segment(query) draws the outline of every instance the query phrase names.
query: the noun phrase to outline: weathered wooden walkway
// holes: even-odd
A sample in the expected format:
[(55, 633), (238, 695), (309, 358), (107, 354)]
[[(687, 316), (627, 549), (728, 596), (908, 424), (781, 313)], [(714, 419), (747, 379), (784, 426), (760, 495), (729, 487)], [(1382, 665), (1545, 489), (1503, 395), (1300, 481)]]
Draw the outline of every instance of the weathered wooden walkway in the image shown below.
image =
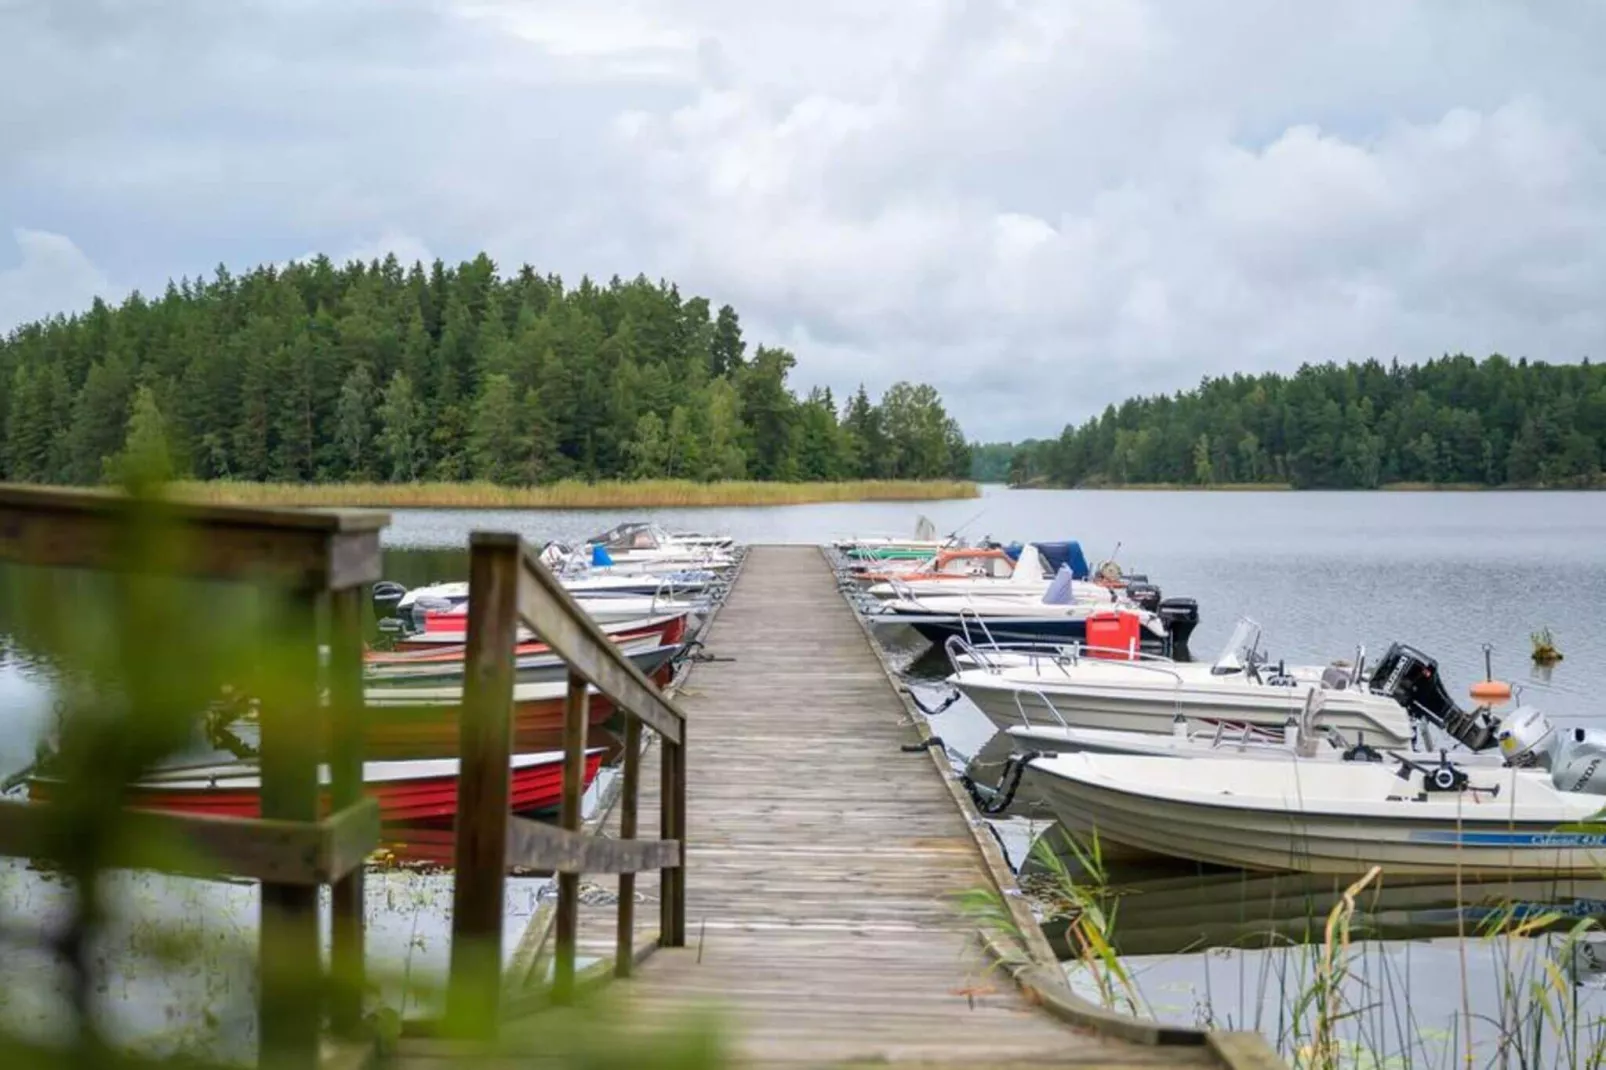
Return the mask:
[(707, 639), (707, 652), (718, 659), (695, 667), (679, 700), (688, 717), (687, 948), (658, 950), (621, 989), (650, 1018), (711, 1002), (726, 1009), (740, 1053), (756, 1062), (812, 1065), (881, 1062), (991, 1066), (1025, 1063), (1146, 1065), (1211, 1062), (1203, 1049), (1149, 1048), (1079, 1033), (1027, 1004), (1005, 973), (990, 969), (974, 939), (975, 923), (956, 909), (955, 894), (991, 885), (970, 828), (929, 755), (899, 750), (919, 737), (818, 549), (802, 547), (756, 547)]

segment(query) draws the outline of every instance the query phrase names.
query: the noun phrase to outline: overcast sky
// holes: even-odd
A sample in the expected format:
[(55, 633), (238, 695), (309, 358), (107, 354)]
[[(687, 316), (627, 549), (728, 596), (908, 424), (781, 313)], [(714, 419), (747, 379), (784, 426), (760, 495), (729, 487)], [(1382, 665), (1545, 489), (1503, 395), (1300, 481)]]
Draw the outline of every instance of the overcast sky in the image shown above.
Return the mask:
[(1207, 373), (1296, 368), (1299, 362), (1495, 351), (1559, 361), (1606, 357), (1606, 7), (1592, 0), (1310, 3), (1287, 0), (813, 0), (808, 4), (744, 0), (257, 0), (0, 0), (0, 327), (196, 273), (306, 255), (464, 258), (483, 248), (507, 270), (525, 261), (567, 277), (648, 274), (739, 309), (750, 340), (788, 345), (798, 356), (797, 384), (879, 389), (901, 377), (933, 381), (973, 438), (1050, 434), (1131, 393), (1186, 389)]

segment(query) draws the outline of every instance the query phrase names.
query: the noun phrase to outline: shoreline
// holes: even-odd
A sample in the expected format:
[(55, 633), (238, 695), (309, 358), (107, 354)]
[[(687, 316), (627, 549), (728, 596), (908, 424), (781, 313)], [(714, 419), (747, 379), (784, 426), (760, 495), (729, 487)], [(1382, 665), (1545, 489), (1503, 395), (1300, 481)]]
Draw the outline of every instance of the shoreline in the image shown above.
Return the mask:
[(682, 480), (602, 481), (591, 483), (568, 479), (554, 484), (517, 487), (482, 482), (385, 484), (381, 483), (280, 484), (227, 481), (181, 481), (168, 485), (167, 494), (175, 500), (201, 504), (304, 508), (446, 509), (565, 509), (688, 508), (795, 505), (839, 502), (904, 501), (912, 502), (978, 498), (981, 492), (976, 482), (956, 480), (868, 480), (794, 483), (749, 481), (702, 483)]
[(1590, 486), (1578, 487), (1513, 484), (1492, 485), (1488, 484), (1395, 482), (1372, 487), (1319, 487), (1297, 488), (1287, 483), (1219, 484), (1147, 483), (1086, 485), (1068, 487), (1045, 484), (1024, 484), (1008, 488), (1018, 490), (1148, 491), (1213, 492), (1365, 493), (1426, 492), (1476, 493), (1481, 492), (1593, 492), (1606, 490), (1606, 486)]

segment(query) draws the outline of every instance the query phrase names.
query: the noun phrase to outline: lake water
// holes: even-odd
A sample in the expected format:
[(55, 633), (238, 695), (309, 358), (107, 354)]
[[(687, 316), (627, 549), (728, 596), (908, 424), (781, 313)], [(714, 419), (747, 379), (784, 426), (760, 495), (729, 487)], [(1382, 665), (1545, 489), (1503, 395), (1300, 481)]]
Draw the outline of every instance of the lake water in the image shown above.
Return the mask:
[[(1128, 571), (1146, 572), (1168, 595), (1197, 598), (1203, 618), (1192, 643), (1195, 654), (1212, 656), (1242, 615), (1260, 621), (1272, 656), (1305, 663), (1352, 655), (1361, 643), (1373, 657), (1393, 641), (1405, 641), (1435, 657), (1457, 696), (1483, 674), (1484, 644), (1491, 645), (1495, 674), (1520, 686), (1522, 699), (1566, 723), (1600, 720), (1606, 686), (1606, 493), (1296, 493), (1015, 491), (989, 486), (980, 500), (648, 511), (418, 511), (397, 513), (385, 536), (387, 575), (409, 585), (465, 577), (465, 539), (474, 530), (520, 532), (532, 541), (582, 539), (619, 521), (649, 515), (668, 527), (730, 533), (743, 542), (818, 543), (843, 534), (912, 534), (918, 516), (928, 516), (940, 531), (1009, 541), (1079, 539), (1094, 562), (1115, 556)], [(1280, 969), (1263, 960), (1271, 951), (1138, 955), (1131, 960), (1149, 1005), (1168, 1019), (1193, 1022), (1206, 1004), (1211, 1020), (1255, 1027), (1275, 1018), (1264, 979)], [(33, 658), (5, 570), (0, 569), (0, 777), (26, 764), (50, 708), (49, 666)], [(1377, 962), (1403, 962), (1396, 972), (1424, 996), (1396, 1032), (1436, 1034), (1459, 1010), (1464, 998), (1456, 984), (1435, 991), (1434, 976), (1462, 977), (1461, 949), (1453, 944), (1390, 941), (1377, 944)], [(415, 966), (405, 948), (416, 945), (420, 912), (435, 945), (442, 927), (434, 884), (386, 885), (370, 915), (382, 921), (377, 944)], [(960, 762), (986, 744), (992, 726), (962, 703), (935, 722)], [(1548, 626), (1566, 659), (1552, 671), (1538, 671), (1529, 661), (1530, 633)], [(1499, 997), (1479, 990), (1464, 997), (1476, 1013), (1497, 1018)], [(0, 913), (18, 907), (19, 885), (0, 876)], [(903, 652), (915, 672), (930, 677), (941, 670), (911, 646)], [(1022, 827), (1018, 822), (1004, 826), (1018, 856)], [(527, 913), (530, 901), (510, 902), (510, 912)], [(1415, 1065), (1438, 1065), (1440, 1058), (1416, 1057)], [(1393, 1043), (1363, 1038), (1374, 1049)], [(415, 906), (395, 910), (398, 896)], [(806, 713), (807, 694), (794, 697)]]

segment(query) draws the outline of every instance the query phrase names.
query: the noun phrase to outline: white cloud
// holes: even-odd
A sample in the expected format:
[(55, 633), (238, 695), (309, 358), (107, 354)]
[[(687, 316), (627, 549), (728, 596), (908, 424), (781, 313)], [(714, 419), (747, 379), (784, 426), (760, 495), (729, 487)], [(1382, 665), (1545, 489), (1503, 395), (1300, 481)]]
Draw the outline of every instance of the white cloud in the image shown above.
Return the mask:
[(120, 293), (73, 241), (60, 234), (17, 228), (11, 233), (21, 259), (13, 266), (0, 269), (0, 333), (20, 323), (64, 312), (78, 311), (98, 296), (116, 299)]
[[(1274, 0), (969, 0), (836, 0), (805, 6), (752, 5), (741, 0), (612, 0), (606, 4), (360, 0), (320, 12), (320, 34), (307, 37), (299, 0), (259, 0), (220, 14), (198, 0), (154, 15), (37, 3), (0, 8), (0, 95), (23, 102), (0, 143), (0, 225), (68, 233), (114, 276), (150, 289), (199, 265), (280, 260), (308, 251), (457, 257), (485, 248), (500, 262), (563, 272), (663, 276), (741, 310), (751, 338), (793, 346), (801, 384), (881, 387), (902, 376), (933, 380), (974, 435), (1048, 433), (1132, 392), (1187, 387), (1204, 374), (1295, 366), (1308, 361), (1499, 350), (1558, 360), (1601, 355), (1606, 329), (1606, 75), (1591, 48), (1606, 36), (1606, 10), (1592, 5), (1492, 5), (1364, 0), (1315, 7)], [(84, 302), (87, 286), (56, 285), (47, 308), (0, 299), (0, 321)], [(55, 96), (30, 91), (60, 68), (83, 72)]]

